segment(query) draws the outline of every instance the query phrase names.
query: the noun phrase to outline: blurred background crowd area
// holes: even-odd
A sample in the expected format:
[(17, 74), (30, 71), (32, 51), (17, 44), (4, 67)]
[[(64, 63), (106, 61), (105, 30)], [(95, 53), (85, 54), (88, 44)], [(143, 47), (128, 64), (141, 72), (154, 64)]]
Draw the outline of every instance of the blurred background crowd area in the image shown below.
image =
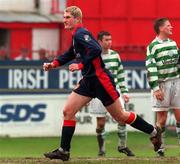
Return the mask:
[[(0, 47), (0, 61), (10, 61), (8, 60), (14, 61), (12, 60), (16, 61), (25, 60), (25, 61), (38, 60), (47, 61), (51, 61), (59, 55), (60, 53), (59, 51), (49, 50), (43, 49), (45, 48), (41, 48), (38, 50), (34, 50), (34, 51), (29, 49), (25, 47), (21, 47), (18, 52), (18, 50), (10, 50), (5, 47), (1, 46), (3, 47)], [(11, 55), (12, 54), (14, 53), (19, 54), (14, 58), (12, 58)], [(36, 54), (36, 58), (34, 59), (32, 58), (32, 54)]]
[(105, 0), (37, 0), (0, 0), (0, 60), (52, 60), (52, 59), (66, 50), (71, 42), (71, 33), (65, 30), (63, 24), (63, 11), (68, 6), (75, 5), (81, 7), (83, 14), (83, 25), (96, 37), (97, 33), (102, 30), (108, 31), (112, 34), (113, 40), (113, 49), (119, 52), (123, 61), (144, 61), (146, 56), (146, 46), (152, 41), (155, 36), (153, 29), (153, 21), (159, 17), (168, 17), (174, 26), (172, 39), (173, 37), (179, 45), (180, 41), (180, 5), (179, 0)]
[[(11, 50), (4, 46), (1, 46), (0, 49), (0, 61), (11, 60), (19, 61), (20, 60), (27, 60), (25, 61), (33, 60), (37, 60), (50, 61), (57, 57), (57, 56), (62, 54), (63, 52), (60, 50), (51, 50), (43, 48), (41, 48), (38, 50), (31, 50), (25, 47), (22, 47), (18, 50)], [(118, 49), (119, 53), (124, 53), (128, 52), (129, 53), (133, 53), (135, 52), (141, 54), (145, 54), (146, 48), (145, 46), (139, 46), (139, 47), (135, 45), (131, 45), (128, 47), (123, 47)], [(13, 58), (11, 54), (18, 54), (17, 56)], [(35, 54), (35, 58), (32, 57), (32, 54)], [(142, 56), (143, 58), (143, 55)]]

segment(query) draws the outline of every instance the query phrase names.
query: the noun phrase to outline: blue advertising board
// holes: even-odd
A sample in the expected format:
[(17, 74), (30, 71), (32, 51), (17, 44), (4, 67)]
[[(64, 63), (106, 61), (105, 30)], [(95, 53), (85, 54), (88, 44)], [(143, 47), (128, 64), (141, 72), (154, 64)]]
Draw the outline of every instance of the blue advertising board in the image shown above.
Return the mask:
[[(81, 78), (81, 71), (74, 72), (70, 72), (66, 66), (52, 70), (48, 72), (44, 72), (42, 66), (44, 62), (36, 61), (9, 61), (7, 62), (0, 63), (0, 94), (43, 94), (41, 93), (48, 94), (55, 94), (68, 93), (76, 86), (78, 82)], [(147, 91), (149, 88), (146, 77), (146, 71), (143, 62), (129, 62), (123, 63), (125, 70), (125, 77), (127, 85), (130, 91), (134, 91), (138, 92)]]

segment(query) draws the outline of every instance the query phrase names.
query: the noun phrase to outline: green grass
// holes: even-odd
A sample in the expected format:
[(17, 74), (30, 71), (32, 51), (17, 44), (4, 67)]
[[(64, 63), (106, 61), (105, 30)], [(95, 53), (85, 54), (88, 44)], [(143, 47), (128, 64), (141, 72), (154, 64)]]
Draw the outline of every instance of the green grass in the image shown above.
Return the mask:
[[(54, 137), (48, 138), (43, 137), (39, 138), (0, 138), (0, 158), (23, 158), (28, 157), (35, 158), (39, 158), (43, 157), (43, 153), (46, 152), (56, 149), (59, 145), (59, 139), (58, 137)], [(71, 157), (74, 158), (82, 157), (84, 158), (88, 157), (92, 158), (96, 158), (98, 149), (97, 145), (96, 136), (74, 136), (72, 142)], [(129, 132), (128, 135), (128, 146), (132, 149), (136, 156), (137, 157), (155, 157), (155, 152), (154, 154), (153, 148), (150, 142), (149, 141), (149, 136), (145, 134), (136, 132)], [(122, 154), (118, 153), (117, 148), (118, 138), (116, 133), (109, 133), (106, 138), (106, 147), (107, 157), (126, 157)], [(166, 140), (166, 152), (165, 152), (167, 157), (180, 157), (180, 148), (177, 143), (177, 137), (173, 134), (168, 134), (165, 140)]]

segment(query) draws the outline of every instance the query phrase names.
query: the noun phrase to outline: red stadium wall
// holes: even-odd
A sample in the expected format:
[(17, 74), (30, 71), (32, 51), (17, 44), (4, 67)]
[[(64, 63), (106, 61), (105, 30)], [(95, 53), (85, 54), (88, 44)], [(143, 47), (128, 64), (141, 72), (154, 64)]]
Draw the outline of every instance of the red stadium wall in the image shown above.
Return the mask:
[(32, 30), (28, 29), (12, 29), (11, 31), (11, 35), (10, 46), (12, 51), (11, 54), (11, 58), (14, 58), (20, 54), (20, 49), (23, 48), (27, 48), (29, 50), (28, 53), (28, 54), (31, 59), (31, 53), (30, 53), (32, 45)]
[[(27, 48), (29, 51), (29, 57), (32, 58), (32, 31), (34, 28), (47, 29), (47, 28), (50, 29), (56, 28), (63, 29), (63, 27), (62, 23), (30, 23), (12, 22), (10, 23), (0, 22), (0, 29), (5, 29), (9, 31), (9, 40), (8, 45), (9, 43), (10, 58), (13, 59), (17, 56), (19, 55), (21, 47), (22, 48)], [(68, 37), (63, 36), (60, 32), (60, 39), (59, 48), (60, 50), (64, 48), (64, 45), (63, 45), (61, 40)], [(60, 31), (61, 33), (61, 30)]]
[[(171, 37), (176, 40), (179, 45), (180, 43), (180, 5), (179, 0), (67, 0), (67, 5), (77, 5), (82, 9), (83, 13), (83, 24), (96, 36), (99, 30), (107, 30), (112, 33), (113, 39), (113, 48), (120, 52), (121, 52), (121, 58), (124, 60), (145, 60), (146, 46), (155, 36), (153, 29), (153, 22), (155, 18), (162, 17), (168, 17), (174, 27), (173, 31), (174, 35)], [(67, 45), (65, 41), (63, 44)], [(61, 47), (66, 47), (65, 45)]]

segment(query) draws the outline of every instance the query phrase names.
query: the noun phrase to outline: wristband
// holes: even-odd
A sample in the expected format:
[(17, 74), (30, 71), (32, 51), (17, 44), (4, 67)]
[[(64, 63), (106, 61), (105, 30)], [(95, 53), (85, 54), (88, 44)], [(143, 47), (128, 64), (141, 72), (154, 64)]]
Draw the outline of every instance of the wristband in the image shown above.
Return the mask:
[(58, 60), (55, 60), (51, 63), (53, 64), (55, 68), (59, 66), (60, 66), (60, 64)]
[(78, 64), (78, 68), (79, 70), (83, 69), (84, 65), (81, 63)]

